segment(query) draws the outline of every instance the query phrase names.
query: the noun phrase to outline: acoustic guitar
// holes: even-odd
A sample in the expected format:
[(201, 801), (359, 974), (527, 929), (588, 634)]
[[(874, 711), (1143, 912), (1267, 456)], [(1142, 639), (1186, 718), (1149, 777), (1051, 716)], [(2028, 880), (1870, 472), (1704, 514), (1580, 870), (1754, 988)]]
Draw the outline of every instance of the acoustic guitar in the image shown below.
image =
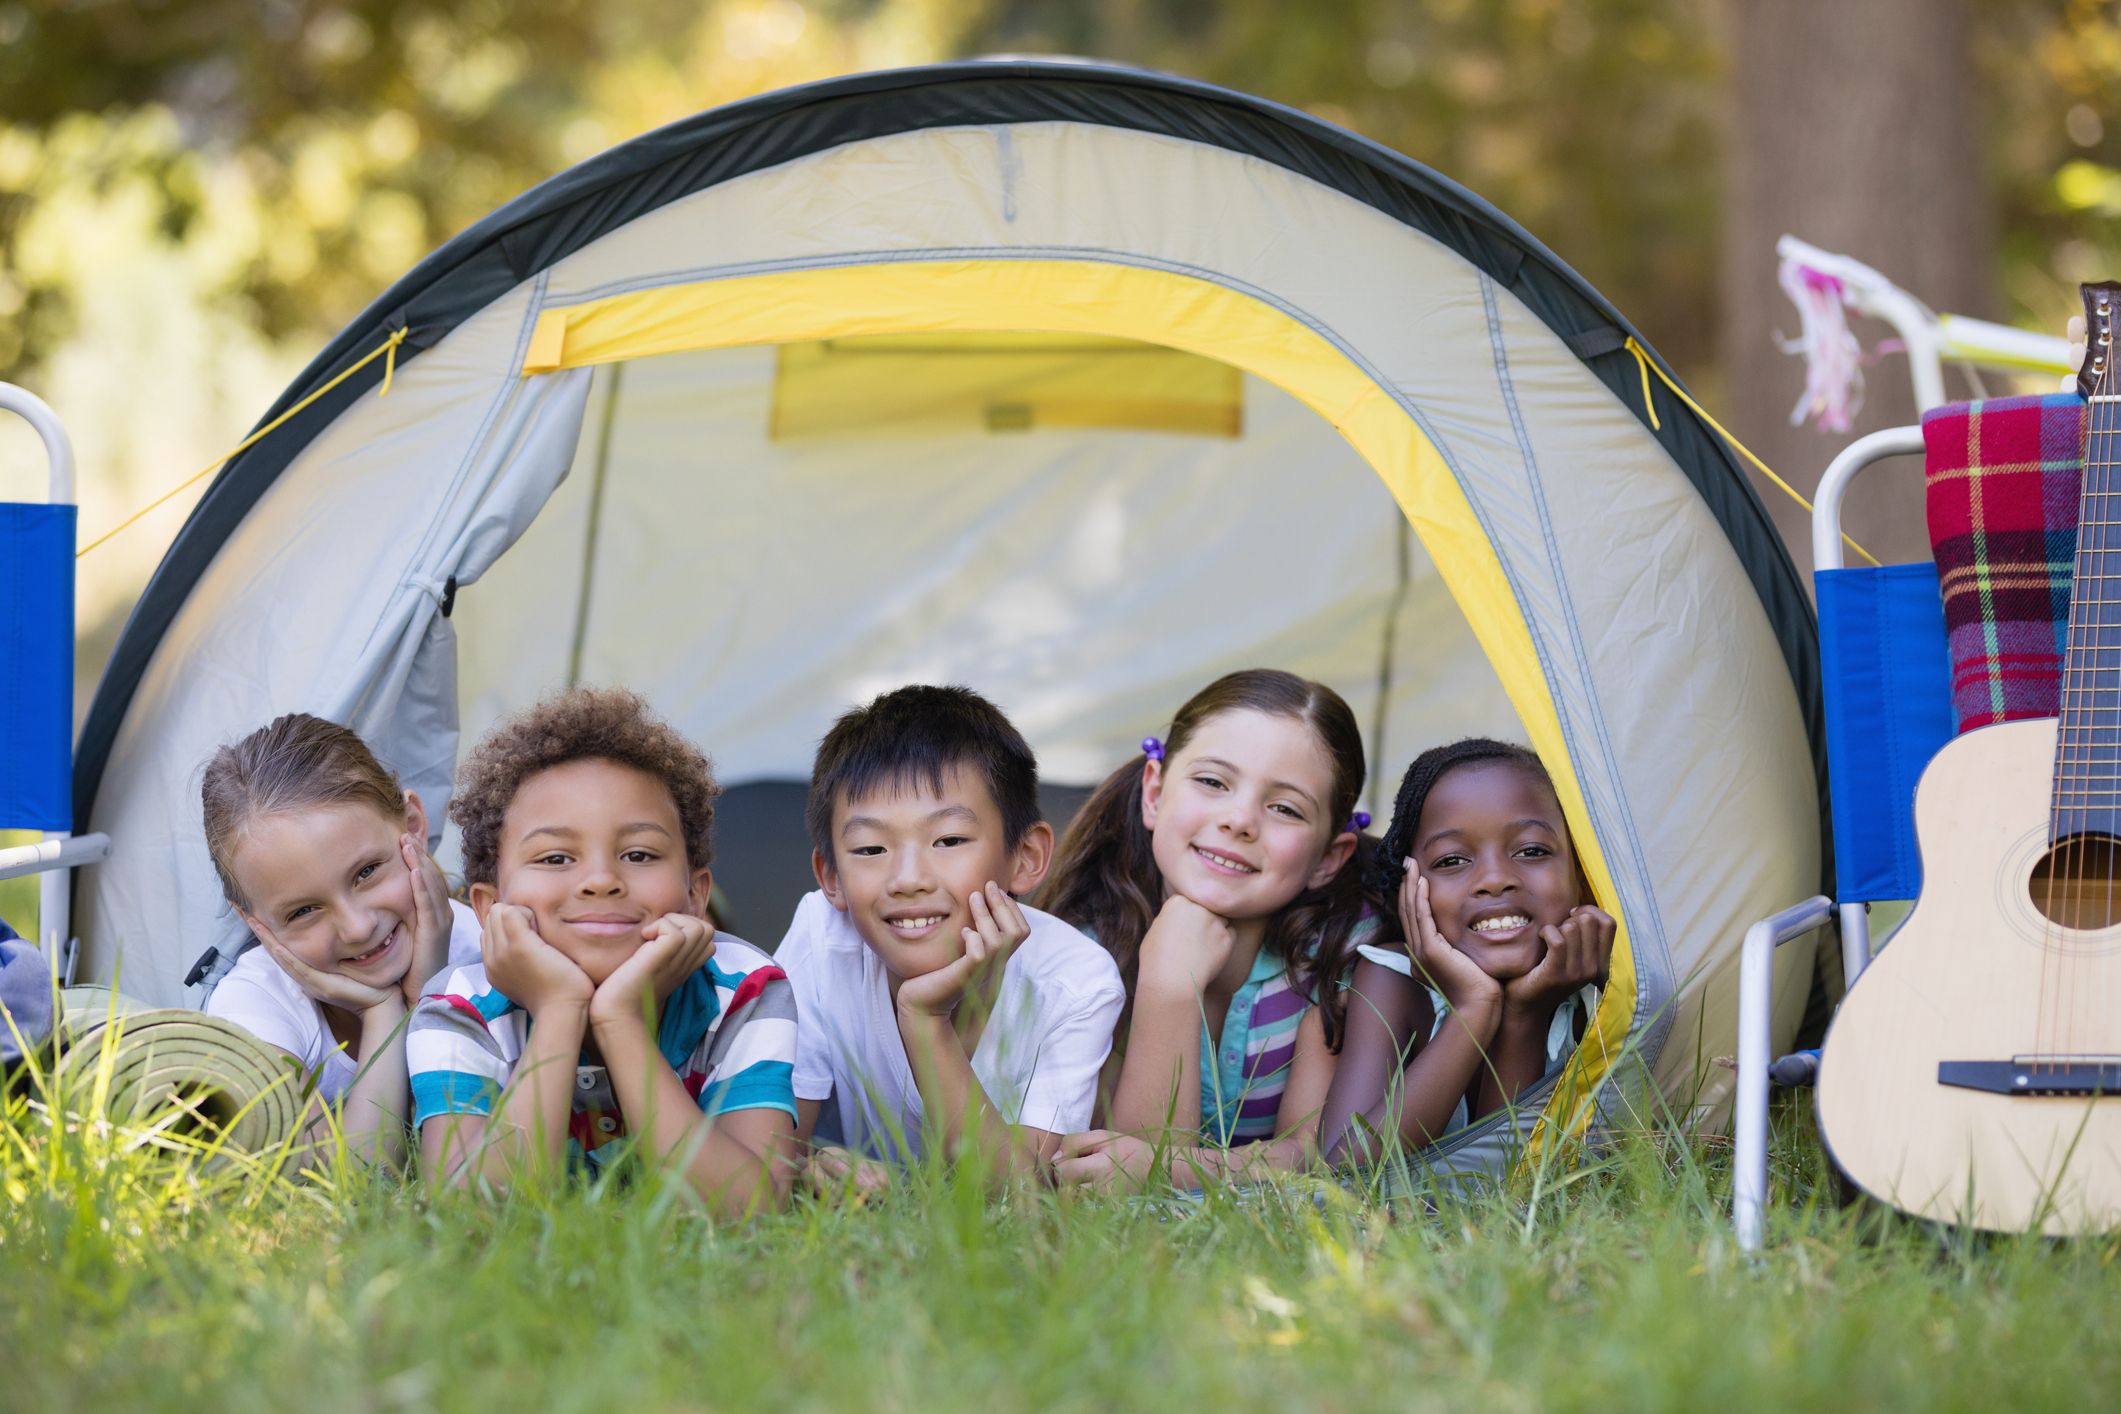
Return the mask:
[(2084, 468), (2060, 716), (1984, 727), (1956, 738), (1931, 761), (1917, 789), (1914, 815), (1925, 880), (1917, 906), (1845, 998), (1825, 1041), (1818, 1079), (1819, 1113), (1828, 1148), (1840, 1168), (1867, 1193), (1916, 1216), (1986, 1229), (2082, 1235), (2121, 1227), (2121, 469), (2121, 381), (2116, 378), (2114, 332), (2121, 309), (2121, 283), (2083, 286), (2088, 349), (2077, 387), (2087, 401)]

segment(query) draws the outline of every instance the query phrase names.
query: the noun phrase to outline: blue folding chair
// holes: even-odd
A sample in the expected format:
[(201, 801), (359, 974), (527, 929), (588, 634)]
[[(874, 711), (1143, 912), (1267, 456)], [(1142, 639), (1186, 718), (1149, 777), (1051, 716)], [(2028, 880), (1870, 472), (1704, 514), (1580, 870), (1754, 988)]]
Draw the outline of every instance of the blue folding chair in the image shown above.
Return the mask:
[(1913, 820), (1914, 792), (1924, 768), (1954, 734), (1950, 662), (1938, 574), (1934, 563), (1844, 568), (1839, 510), (1849, 483), (1865, 467), (1888, 457), (1923, 453), (1922, 429), (1914, 425), (1873, 433), (1852, 443), (1829, 465), (1816, 494), (1812, 528), (1838, 901), (1821, 895), (1752, 925), (1741, 954), (1733, 1217), (1742, 1250), (1757, 1249), (1766, 1190), (1766, 1153), (1774, 949), (1822, 924), (1839, 908), (1845, 984), (1851, 987), (1871, 958), (1868, 904), (1919, 897), (1922, 877)]
[(72, 449), (53, 409), (23, 389), (0, 382), (0, 407), (28, 420), (43, 440), (49, 465), (48, 503), (0, 503), (0, 828), (40, 830), (44, 841), (0, 851), (0, 879), (41, 874), (38, 934), (47, 965), (65, 984), (71, 984), (75, 950), (69, 919), (71, 867), (108, 858), (109, 840), (102, 833), (73, 839), (71, 796), (76, 515)]

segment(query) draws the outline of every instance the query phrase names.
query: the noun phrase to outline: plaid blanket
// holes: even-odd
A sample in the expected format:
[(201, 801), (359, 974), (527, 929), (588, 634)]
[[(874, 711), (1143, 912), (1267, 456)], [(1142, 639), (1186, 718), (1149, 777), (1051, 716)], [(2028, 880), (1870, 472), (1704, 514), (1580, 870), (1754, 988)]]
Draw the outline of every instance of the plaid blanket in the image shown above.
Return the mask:
[(2006, 721), (2058, 715), (2059, 681), (2066, 645), (2079, 504), (2084, 403), (2072, 393), (1947, 404), (1923, 415), (1927, 484), (1927, 517), (1940, 579), (1952, 665), (1953, 706), (1959, 732)]

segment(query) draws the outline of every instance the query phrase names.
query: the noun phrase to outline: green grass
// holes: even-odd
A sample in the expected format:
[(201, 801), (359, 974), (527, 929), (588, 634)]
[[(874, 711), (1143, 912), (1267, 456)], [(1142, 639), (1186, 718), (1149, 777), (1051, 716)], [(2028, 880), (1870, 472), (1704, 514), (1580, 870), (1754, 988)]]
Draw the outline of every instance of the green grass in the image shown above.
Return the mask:
[(2121, 1284), (2112, 1243), (1969, 1239), (1833, 1203), (1805, 1114), (1781, 1115), (1768, 1250), (1756, 1264), (1733, 1250), (1720, 1143), (1635, 1137), (1533, 1207), (1511, 1192), (1393, 1211), (1308, 1184), (1155, 1205), (1024, 1193), (998, 1200), (945, 1172), (922, 1175), (877, 1205), (810, 1204), (746, 1227), (715, 1227), (671, 1191), (636, 1183), (485, 1203), (353, 1174), (291, 1183), (258, 1166), (211, 1157), (169, 1126), (51, 1125), (47, 1112), (17, 1095), (0, 1130), (0, 1407), (25, 1409), (932, 1410), (1517, 1409), (1649, 1410), (2114, 1408), (2121, 1386)]

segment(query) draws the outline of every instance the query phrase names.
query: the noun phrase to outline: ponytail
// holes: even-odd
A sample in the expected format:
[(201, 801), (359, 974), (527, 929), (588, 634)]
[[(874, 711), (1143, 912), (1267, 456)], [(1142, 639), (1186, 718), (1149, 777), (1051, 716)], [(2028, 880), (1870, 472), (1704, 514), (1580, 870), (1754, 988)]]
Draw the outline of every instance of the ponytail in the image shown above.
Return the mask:
[(1070, 824), (1058, 848), (1051, 873), (1037, 896), (1036, 905), (1092, 935), (1111, 954), (1121, 973), (1127, 994), (1121, 1029), (1129, 1023), (1138, 973), (1140, 945), (1164, 900), (1164, 884), (1153, 855), (1151, 836), (1142, 819), (1142, 783), (1148, 756), (1139, 753), (1100, 783)]

